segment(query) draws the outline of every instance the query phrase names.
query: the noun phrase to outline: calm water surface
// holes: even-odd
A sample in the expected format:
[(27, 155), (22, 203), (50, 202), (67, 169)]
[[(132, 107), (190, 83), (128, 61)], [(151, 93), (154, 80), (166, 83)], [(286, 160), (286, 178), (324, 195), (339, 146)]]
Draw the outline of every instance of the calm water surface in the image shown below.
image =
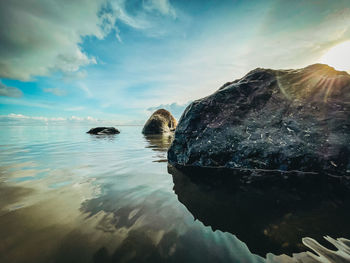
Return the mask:
[[(349, 234), (350, 230), (349, 195), (342, 183), (329, 184), (328, 179), (320, 182), (316, 190), (309, 191), (311, 185), (300, 186), (296, 181), (294, 191), (288, 191), (272, 180), (269, 190), (260, 183), (250, 183), (248, 178), (243, 185), (238, 182), (221, 179), (214, 183), (206, 183), (196, 177), (191, 178), (166, 164), (166, 152), (171, 142), (171, 137), (144, 137), (141, 133), (142, 127), (120, 127), (121, 133), (114, 136), (95, 136), (84, 133), (91, 127), (75, 126), (0, 126), (0, 263), (31, 262), (198, 262), (350, 262)], [(318, 238), (324, 235), (333, 235), (327, 238), (328, 244)], [(280, 198), (282, 190), (285, 194), (286, 198)], [(305, 205), (299, 208), (301, 200)], [(315, 252), (302, 252), (308, 249)]]

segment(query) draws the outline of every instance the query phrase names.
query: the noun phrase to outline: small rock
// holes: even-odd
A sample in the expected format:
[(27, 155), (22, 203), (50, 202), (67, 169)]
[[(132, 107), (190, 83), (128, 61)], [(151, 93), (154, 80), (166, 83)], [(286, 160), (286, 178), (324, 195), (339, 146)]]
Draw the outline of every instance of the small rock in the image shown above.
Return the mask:
[(147, 121), (142, 131), (143, 134), (160, 134), (169, 133), (175, 131), (176, 125), (177, 127), (177, 122), (170, 112), (164, 109), (160, 109), (156, 111), (155, 111)]
[(119, 130), (113, 127), (95, 127), (97, 128), (92, 128), (86, 133), (97, 135), (106, 135), (119, 134), (120, 132)]

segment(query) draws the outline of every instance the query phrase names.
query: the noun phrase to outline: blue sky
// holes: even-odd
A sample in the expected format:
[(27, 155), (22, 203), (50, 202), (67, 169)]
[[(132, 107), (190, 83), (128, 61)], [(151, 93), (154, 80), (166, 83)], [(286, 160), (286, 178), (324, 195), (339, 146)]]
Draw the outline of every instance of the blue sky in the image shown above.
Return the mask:
[(143, 124), (153, 110), (160, 106), (173, 110), (178, 119), (184, 107), (190, 101), (209, 95), (226, 82), (239, 78), (256, 67), (275, 68), (296, 68), (319, 62), (321, 57), (337, 44), (350, 40), (350, 1), (346, 0), (252, 0), (246, 1), (204, 0), (198, 1), (182, 0), (75, 0), (13, 0), (0, 2), (0, 113), (2, 120), (73, 121), (107, 120), (116, 124)]

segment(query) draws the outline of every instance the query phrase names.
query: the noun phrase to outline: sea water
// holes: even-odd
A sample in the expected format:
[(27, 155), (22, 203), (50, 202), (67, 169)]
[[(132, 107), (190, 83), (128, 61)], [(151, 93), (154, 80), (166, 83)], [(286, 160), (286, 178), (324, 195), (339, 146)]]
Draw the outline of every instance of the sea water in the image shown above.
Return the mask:
[[(35, 262), (169, 262), (348, 262), (350, 257), (350, 249), (346, 234), (327, 239), (333, 245), (328, 249), (310, 236), (296, 241), (301, 247), (294, 256), (287, 248), (297, 244), (286, 244), (286, 251), (282, 249), (277, 252), (268, 249), (258, 250), (260, 239), (251, 239), (256, 243), (251, 246), (233, 230), (227, 231), (219, 225), (224, 216), (221, 211), (215, 210), (215, 203), (219, 202), (218, 209), (225, 201), (211, 190), (214, 186), (203, 187), (169, 173), (166, 158), (166, 152), (171, 143), (171, 136), (152, 136), (146, 137), (141, 134), (142, 126), (119, 126), (120, 134), (108, 136), (98, 136), (85, 133), (92, 127), (72, 125), (74, 126), (0, 126), (0, 263)], [(206, 218), (220, 216), (218, 226), (213, 226)], [(239, 221), (229, 223), (236, 224), (234, 229), (240, 229), (239, 233), (244, 233), (245, 224), (240, 225)], [(193, 204), (195, 208), (203, 208), (199, 213), (201, 218), (191, 208)], [(235, 214), (235, 218), (239, 217), (239, 211), (228, 211)], [(322, 229), (318, 229), (321, 235), (327, 235)]]

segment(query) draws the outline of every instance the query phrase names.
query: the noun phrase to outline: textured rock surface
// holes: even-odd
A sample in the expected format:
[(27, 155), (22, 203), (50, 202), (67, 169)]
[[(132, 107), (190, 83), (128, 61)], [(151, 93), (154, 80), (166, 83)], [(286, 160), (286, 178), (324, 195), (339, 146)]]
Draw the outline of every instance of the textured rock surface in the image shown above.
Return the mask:
[(299, 70), (283, 70), (255, 69), (242, 78), (226, 84), (213, 94), (200, 100), (195, 101), (187, 107), (180, 120), (176, 130), (174, 140), (168, 152), (168, 159), (170, 163), (180, 166), (204, 166), (248, 169), (297, 170), (307, 172), (325, 172), (338, 175), (343, 174), (349, 174), (350, 142), (350, 75), (345, 72), (337, 71), (326, 65), (316, 64)]
[(115, 134), (119, 134), (120, 132), (119, 130), (113, 127), (97, 127), (95, 128), (91, 128), (87, 133), (91, 134), (100, 135), (106, 135)]
[(174, 131), (177, 125), (177, 122), (170, 112), (164, 109), (160, 109), (156, 111), (155, 111), (147, 121), (142, 131), (143, 134), (159, 134), (168, 133)]

